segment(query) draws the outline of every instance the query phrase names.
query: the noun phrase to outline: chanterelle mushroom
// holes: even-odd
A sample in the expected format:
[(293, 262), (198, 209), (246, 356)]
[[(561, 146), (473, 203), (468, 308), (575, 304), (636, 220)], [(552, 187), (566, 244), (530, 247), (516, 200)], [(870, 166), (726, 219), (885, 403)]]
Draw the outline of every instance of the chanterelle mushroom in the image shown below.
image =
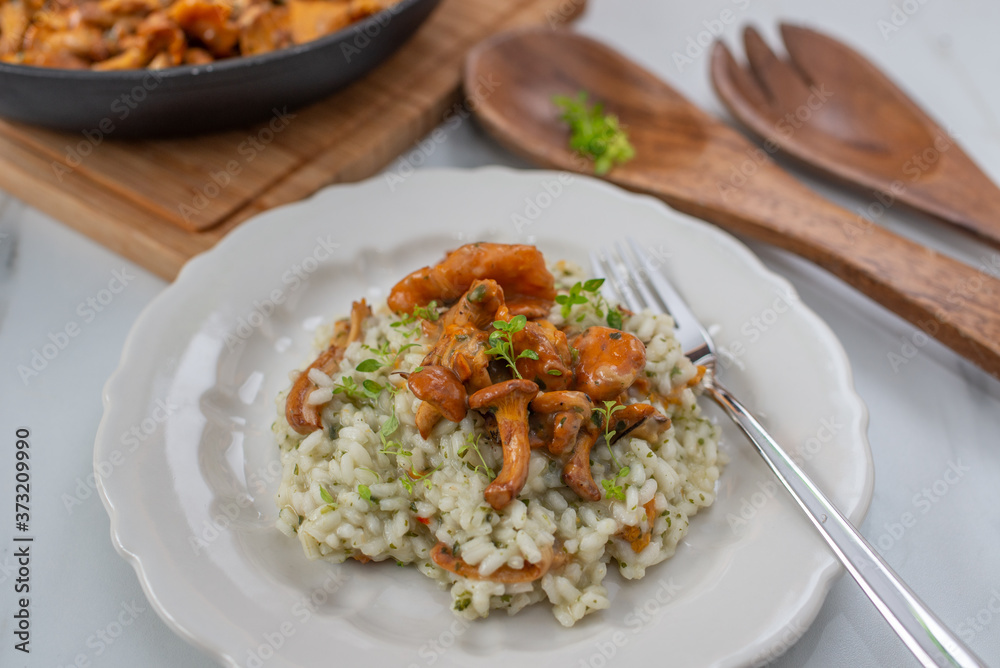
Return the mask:
[(318, 387), (309, 377), (309, 372), (314, 368), (328, 375), (334, 374), (338, 368), (347, 346), (360, 338), (362, 321), (371, 315), (371, 310), (364, 299), (353, 303), (350, 319), (336, 322), (329, 345), (295, 380), (289, 392), (286, 403), (286, 418), (292, 429), (301, 434), (309, 434), (322, 428), (320, 413), (322, 406), (309, 404), (308, 396)]
[[(444, 366), (428, 365), (408, 376), (408, 387), (414, 395), (426, 403), (420, 406), (428, 405), (452, 422), (459, 422), (465, 417), (467, 410), (467, 396), (466, 389), (454, 371)], [(437, 421), (435, 416), (429, 420), (425, 416), (417, 422), (422, 438), (427, 438)]]
[(601, 493), (600, 489), (594, 480), (590, 465), (590, 453), (600, 435), (600, 430), (592, 420), (586, 420), (580, 431), (572, 453), (563, 470), (563, 481), (581, 497), (591, 501), (597, 501), (601, 499)]
[(491, 278), (501, 285), (509, 296), (525, 296), (551, 301), (556, 297), (553, 275), (548, 271), (542, 253), (534, 246), (490, 243), (476, 243), (463, 246), (449, 253), (445, 259), (434, 267), (425, 267), (412, 273), (394, 286), (388, 298), (388, 305), (395, 313), (410, 313), (414, 307), (427, 304), (433, 300), (448, 304), (458, 299), (478, 279)]
[(579, 432), (584, 420), (589, 420), (594, 408), (591, 400), (585, 393), (574, 391), (554, 391), (539, 393), (530, 403), (531, 412), (543, 422), (542, 437), (546, 440), (543, 444), (552, 454), (559, 455), (575, 444)]
[(512, 584), (532, 582), (541, 578), (551, 569), (560, 567), (566, 562), (567, 554), (561, 550), (557, 555), (552, 546), (540, 546), (541, 559), (536, 563), (527, 563), (520, 569), (513, 569), (509, 566), (503, 565), (491, 574), (485, 577), (479, 574), (479, 570), (477, 566), (470, 565), (452, 552), (445, 543), (439, 541), (431, 551), (431, 557), (435, 564), (444, 569), (461, 577), (474, 580), (486, 580), (506, 584)]
[(530, 457), (530, 448), (527, 423), (528, 405), (538, 392), (538, 387), (533, 382), (521, 379), (506, 381), (481, 389), (468, 398), (470, 409), (494, 412), (503, 450), (503, 466), (497, 478), (488, 485), (484, 493), (485, 500), (496, 510), (502, 509), (512, 501), (523, 488), (527, 479)]
[(634, 437), (649, 441), (654, 441), (671, 426), (671, 421), (652, 405), (644, 403), (627, 404), (620, 410), (613, 413), (612, 419), (615, 435), (611, 442), (615, 442), (626, 436)]
[(641, 340), (628, 332), (601, 326), (595, 326), (589, 328), (574, 340), (573, 346), (580, 353), (575, 369), (575, 382), (571, 388), (585, 392), (597, 403), (614, 399), (634, 382), (645, 366), (646, 360), (645, 347)]

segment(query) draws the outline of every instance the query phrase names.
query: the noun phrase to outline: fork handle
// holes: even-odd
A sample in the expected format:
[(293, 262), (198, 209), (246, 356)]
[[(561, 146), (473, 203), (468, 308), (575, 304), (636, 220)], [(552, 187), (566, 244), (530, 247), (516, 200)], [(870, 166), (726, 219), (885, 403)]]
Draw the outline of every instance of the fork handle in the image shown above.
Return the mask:
[(955, 666), (962, 668), (985, 667), (984, 663), (941, 622), (900, 579), (865, 539), (778, 444), (751, 413), (725, 388), (712, 379), (705, 390), (747, 435), (765, 461), (800, 506), (858, 584), (914, 655), (924, 667)]

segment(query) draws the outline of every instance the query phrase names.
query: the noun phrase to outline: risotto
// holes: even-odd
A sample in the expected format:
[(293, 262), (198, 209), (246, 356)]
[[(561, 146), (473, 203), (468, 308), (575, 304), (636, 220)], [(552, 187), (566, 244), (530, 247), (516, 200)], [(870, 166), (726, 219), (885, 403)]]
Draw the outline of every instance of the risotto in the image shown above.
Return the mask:
[[(537, 600), (548, 600), (558, 621), (566, 626), (610, 604), (603, 582), (610, 564), (629, 580), (642, 578), (649, 567), (672, 556), (696, 512), (712, 503), (720, 464), (717, 427), (701, 414), (695, 398), (702, 372), (681, 353), (669, 315), (629, 312), (599, 296), (599, 280), (585, 280), (579, 268), (564, 262), (532, 268), (512, 268), (510, 252), (537, 253), (534, 248), (479, 244), (454, 251), (441, 265), (416, 272), (395, 287), (387, 302), (371, 311), (363, 301), (355, 303), (351, 316), (325, 327), (318, 333), (319, 358), (292, 375), (293, 385), (277, 397), (278, 417), (273, 426), (284, 470), (277, 498), (280, 531), (299, 540), (308, 559), (382, 561), (411, 565), (450, 591), (452, 610), (466, 619), (485, 617), (497, 607), (513, 614)], [(447, 261), (470, 247), (476, 262), (496, 254), (501, 264)]]

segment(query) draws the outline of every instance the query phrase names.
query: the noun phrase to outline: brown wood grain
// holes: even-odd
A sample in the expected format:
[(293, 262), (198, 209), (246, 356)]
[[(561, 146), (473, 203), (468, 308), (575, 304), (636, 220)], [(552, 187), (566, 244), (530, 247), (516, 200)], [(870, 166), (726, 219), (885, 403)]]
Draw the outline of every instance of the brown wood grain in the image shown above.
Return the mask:
[(721, 41), (712, 50), (711, 79), (718, 94), (734, 116), (763, 141), (768, 141), (804, 166), (870, 193), (883, 193), (880, 202), (898, 203), (928, 213), (993, 245), (1000, 246), (1000, 190), (960, 147), (955, 137), (933, 119), (870, 61), (835, 39), (811, 29), (784, 24), (780, 30), (788, 52), (787, 60), (775, 55), (756, 31), (749, 27), (744, 34), (749, 65), (741, 68)]
[[(451, 107), (460, 102), (461, 67), (471, 46), (503, 29), (529, 25), (556, 25), (573, 19), (585, 8), (585, 0), (444, 0), (424, 26), (393, 56), (370, 75), (325, 100), (299, 111), (265, 144), (267, 123), (250, 128), (180, 140), (115, 141), (112, 135), (95, 145), (81, 134), (64, 134), (0, 120), (0, 187), (165, 278), (172, 279), (190, 257), (213, 246), (227, 231), (259, 212), (306, 197), (327, 184), (363, 179), (377, 172), (441, 122)], [(221, 187), (215, 187), (234, 162), (240, 170)]]
[(654, 75), (596, 41), (564, 31), (557, 32), (528, 30), (498, 36), (472, 51), (464, 76), (474, 79), (482, 72), (492, 72), (501, 85), (477, 111), (479, 119), (498, 140), (528, 159), (544, 166), (591, 173), (593, 164), (582, 160), (568, 149), (568, 131), (551, 102), (551, 96), (587, 90), (626, 126), (637, 153), (633, 160), (610, 171), (607, 179), (628, 189), (657, 196), (675, 208), (710, 221), (735, 232), (785, 248), (815, 262), (994, 375), (1000, 377), (1000, 281), (981, 270), (966, 265), (881, 228), (821, 198), (774, 164), (766, 154), (733, 129), (698, 109)]

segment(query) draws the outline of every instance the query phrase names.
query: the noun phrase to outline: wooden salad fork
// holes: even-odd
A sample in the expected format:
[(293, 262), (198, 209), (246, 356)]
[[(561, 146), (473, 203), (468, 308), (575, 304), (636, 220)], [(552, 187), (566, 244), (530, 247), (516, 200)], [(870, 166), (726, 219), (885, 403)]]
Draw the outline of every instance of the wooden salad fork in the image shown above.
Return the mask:
[[(487, 130), (510, 149), (540, 165), (593, 175), (594, 165), (569, 148), (569, 130), (552, 98), (585, 90), (626, 126), (635, 150), (635, 158), (612, 169), (604, 178), (627, 189), (656, 196), (677, 209), (712, 222), (731, 231), (760, 239), (801, 255), (823, 267), (992, 374), (1000, 378), (1000, 280), (867, 221), (817, 195), (779, 167), (735, 129), (699, 109), (655, 75), (600, 42), (565, 30), (527, 29), (504, 33), (481, 44), (468, 55), (464, 77), (466, 90), (473, 90), (482, 76), (497, 84), (489, 95), (478, 99), (474, 113)], [(616, 220), (598, 221), (613, 236), (618, 232)]]
[(887, 208), (898, 202), (931, 215), (1000, 247), (1000, 190), (958, 145), (954, 138), (865, 57), (832, 37), (805, 27), (781, 23), (780, 31), (787, 53), (787, 60), (775, 54), (756, 30), (748, 26), (743, 35), (748, 66), (740, 66), (724, 43), (716, 42), (711, 57), (711, 78), (716, 92), (733, 115), (765, 144), (770, 153), (779, 149), (797, 161), (845, 183), (865, 189), (874, 196), (872, 209)]

